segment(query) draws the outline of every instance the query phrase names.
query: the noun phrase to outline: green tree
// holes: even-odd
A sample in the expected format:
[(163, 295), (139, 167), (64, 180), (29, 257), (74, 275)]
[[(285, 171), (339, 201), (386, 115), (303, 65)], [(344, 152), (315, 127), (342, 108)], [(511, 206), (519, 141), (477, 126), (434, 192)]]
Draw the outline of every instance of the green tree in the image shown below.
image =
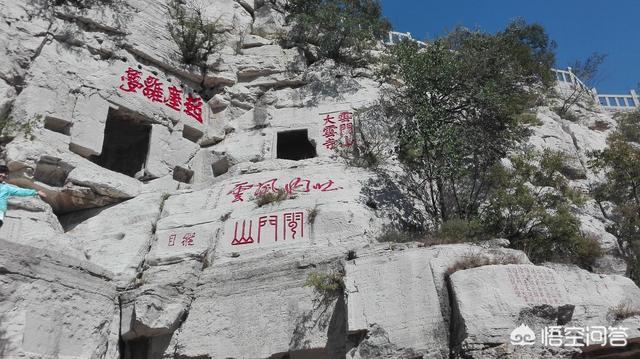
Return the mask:
[(606, 58), (606, 54), (594, 53), (583, 61), (577, 60), (572, 64), (571, 69), (572, 73), (585, 84), (586, 87), (581, 86), (577, 83), (571, 85), (571, 90), (561, 95), (562, 105), (556, 110), (559, 116), (564, 117), (571, 107), (582, 101), (594, 102), (594, 101), (590, 88), (594, 86), (598, 80), (598, 75), (602, 64)]
[(636, 282), (640, 283), (640, 219), (640, 112), (625, 114), (618, 118), (618, 129), (607, 138), (608, 147), (604, 150), (591, 153), (590, 165), (594, 168), (604, 171), (606, 181), (594, 189), (596, 199), (610, 201), (616, 205), (611, 219), (615, 223), (608, 228), (620, 241), (629, 265), (629, 274)]
[(409, 193), (423, 204), (426, 212), (434, 221), (435, 227), (445, 221), (456, 218), (470, 220), (477, 216), (479, 207), (488, 198), (491, 169), (527, 136), (526, 127), (518, 119), (520, 114), (539, 100), (542, 93), (553, 85), (554, 79), (551, 69), (554, 60), (553, 45), (540, 25), (528, 25), (521, 21), (517, 21), (495, 35), (460, 28), (443, 38), (430, 42), (425, 49), (420, 49), (417, 44), (407, 41), (393, 48), (385, 71), (403, 84), (392, 101), (397, 111), (394, 120), (398, 133), (398, 157), (406, 175), (404, 183)]
[(561, 155), (548, 151), (540, 155), (528, 154), (511, 157), (509, 169), (499, 164), (492, 170), (490, 192), (488, 199), (482, 210), (481, 217), (487, 231), (495, 235), (509, 239), (513, 247), (524, 251), (533, 262), (554, 261), (566, 261), (590, 268), (601, 254), (600, 246), (595, 239), (587, 237), (580, 232), (580, 221), (571, 211), (571, 206), (575, 203), (570, 196), (566, 196), (567, 186), (566, 179), (559, 172), (561, 165)]
[(319, 59), (329, 58), (341, 62), (351, 64), (363, 64), (368, 60), (366, 50), (373, 48), (378, 40), (384, 37), (391, 27), (388, 21), (383, 18), (381, 6), (377, 0), (290, 0), (287, 9), (289, 14), (287, 20), (291, 25), (291, 29), (288, 34), (288, 39), (305, 48), (306, 44), (317, 46), (317, 55)]
[(220, 29), (217, 21), (212, 21), (208, 20), (204, 17), (202, 9), (197, 6), (192, 2), (186, 2), (179, 0), (169, 0), (167, 4), (168, 13), (170, 20), (167, 25), (167, 29), (170, 35), (178, 47), (178, 54), (184, 64), (195, 65), (201, 68), (203, 72), (206, 71), (207, 63), (209, 56), (213, 54), (222, 42)]

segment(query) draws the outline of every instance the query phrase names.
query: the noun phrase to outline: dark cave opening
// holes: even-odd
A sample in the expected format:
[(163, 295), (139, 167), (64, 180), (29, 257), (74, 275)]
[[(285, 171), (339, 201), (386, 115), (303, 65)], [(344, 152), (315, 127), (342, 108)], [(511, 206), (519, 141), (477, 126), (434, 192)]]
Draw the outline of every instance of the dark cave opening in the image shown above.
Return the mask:
[(301, 130), (295, 130), (282, 132), (278, 132), (277, 137), (277, 158), (281, 159), (298, 160), (312, 158), (317, 156), (315, 145), (308, 139), (308, 132), (305, 128)]
[(131, 116), (124, 112), (110, 108), (106, 123), (102, 150), (100, 156), (91, 156), (91, 160), (95, 163), (107, 169), (127, 175), (132, 177), (144, 167), (148, 153), (151, 130), (151, 126)]

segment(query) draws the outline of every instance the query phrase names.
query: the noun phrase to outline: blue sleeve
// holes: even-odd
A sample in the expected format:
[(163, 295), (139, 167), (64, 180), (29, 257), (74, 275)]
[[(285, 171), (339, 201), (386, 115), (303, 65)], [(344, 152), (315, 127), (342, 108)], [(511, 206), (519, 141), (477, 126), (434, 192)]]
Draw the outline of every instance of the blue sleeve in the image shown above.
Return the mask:
[(32, 189), (25, 189), (13, 186), (8, 186), (8, 192), (9, 196), (28, 197), (37, 195), (37, 191)]

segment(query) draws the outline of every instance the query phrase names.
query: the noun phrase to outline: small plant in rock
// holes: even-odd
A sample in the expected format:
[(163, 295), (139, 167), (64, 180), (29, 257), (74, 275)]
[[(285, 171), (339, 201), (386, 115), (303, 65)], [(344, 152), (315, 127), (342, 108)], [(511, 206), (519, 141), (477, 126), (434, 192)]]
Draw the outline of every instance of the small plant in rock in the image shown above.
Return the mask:
[(528, 112), (524, 112), (520, 114), (515, 116), (518, 122), (519, 122), (526, 125), (535, 126), (540, 126), (544, 123), (538, 118), (536, 113)]
[(170, 194), (165, 192), (165, 193), (162, 194), (160, 203), (159, 208), (159, 213), (162, 213), (166, 201), (170, 196)]
[(308, 210), (307, 213), (307, 219), (309, 224), (313, 225), (315, 222), (316, 218), (320, 211), (317, 205), (316, 204), (313, 208)]
[(19, 122), (14, 119), (9, 110), (4, 116), (0, 117), (0, 138), (5, 139), (12, 139), (16, 137), (19, 133), (22, 133), (25, 139), (35, 140), (34, 130), (41, 124), (43, 120), (43, 116), (39, 114), (33, 118), (23, 122)]
[(481, 223), (477, 220), (450, 219), (450, 220), (443, 222), (438, 231), (433, 234), (433, 237), (438, 238), (440, 243), (459, 243), (477, 240), (486, 239), (487, 235)]
[(369, 107), (359, 109), (354, 112), (353, 121), (353, 136), (350, 140), (352, 146), (339, 147), (335, 150), (338, 155), (346, 160), (348, 164), (353, 166), (374, 169), (384, 165), (390, 158), (393, 154), (393, 144), (390, 140), (394, 131), (391, 120), (386, 121), (379, 119), (382, 117), (389, 117), (392, 109), (381, 102)]
[(608, 122), (600, 120), (596, 120), (593, 125), (589, 126), (589, 129), (595, 131), (603, 132), (611, 128), (611, 126)]
[(576, 113), (569, 109), (563, 110), (562, 107), (553, 107), (552, 110), (553, 111), (559, 116), (563, 119), (567, 120), (574, 123), (578, 122), (580, 119)]
[(640, 308), (636, 306), (633, 306), (630, 302), (627, 301), (620, 303), (616, 306), (611, 308), (608, 313), (608, 317), (615, 321), (621, 321), (631, 317), (638, 316), (640, 315)]
[(312, 287), (316, 293), (320, 294), (325, 297), (330, 297), (339, 295), (343, 290), (345, 286), (344, 283), (344, 274), (339, 272), (321, 273), (323, 272), (312, 272), (308, 274), (304, 287)]
[(446, 275), (448, 276), (460, 270), (464, 270), (489, 265), (519, 264), (521, 264), (521, 259), (517, 255), (506, 253), (484, 255), (479, 253), (474, 253), (459, 260), (447, 269)]
[(594, 100), (589, 87), (593, 87), (597, 83), (600, 67), (606, 58), (605, 54), (594, 53), (583, 61), (577, 60), (571, 67), (572, 73), (586, 85), (583, 87), (576, 83), (571, 85), (571, 90), (567, 93), (560, 96), (562, 102), (560, 106), (556, 109), (556, 113), (561, 117), (570, 121), (575, 122), (579, 119), (569, 111), (571, 107), (585, 101), (592, 106)]
[(182, 62), (188, 65), (196, 65), (205, 71), (209, 57), (216, 51), (222, 42), (222, 31), (217, 20), (213, 21), (206, 19), (203, 13), (203, 9), (195, 4), (192, 0), (183, 1), (179, 0), (170, 0), (167, 5), (168, 13), (170, 20), (167, 26), (170, 35), (178, 47), (178, 54), (181, 58)]
[(264, 206), (268, 204), (277, 203), (281, 202), (289, 198), (293, 198), (283, 189), (278, 189), (278, 192), (267, 192), (254, 198), (258, 208)]
[(422, 234), (414, 232), (400, 230), (392, 228), (387, 228), (376, 240), (381, 243), (402, 243), (417, 242), (421, 241), (423, 237)]

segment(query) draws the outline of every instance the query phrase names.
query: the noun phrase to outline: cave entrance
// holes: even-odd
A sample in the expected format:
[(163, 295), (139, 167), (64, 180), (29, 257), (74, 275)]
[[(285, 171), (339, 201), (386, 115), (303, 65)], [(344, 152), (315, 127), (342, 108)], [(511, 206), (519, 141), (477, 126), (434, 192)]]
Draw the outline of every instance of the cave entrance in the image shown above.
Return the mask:
[(299, 160), (316, 157), (317, 155), (315, 145), (308, 139), (308, 132), (305, 128), (301, 130), (295, 130), (282, 132), (278, 132), (277, 137), (277, 158), (282, 159)]
[(120, 111), (110, 108), (108, 114), (105, 128), (103, 146), (100, 156), (92, 156), (91, 160), (95, 163), (107, 169), (127, 175), (132, 177), (144, 167), (148, 155), (151, 128), (150, 124), (146, 124), (123, 111)]

